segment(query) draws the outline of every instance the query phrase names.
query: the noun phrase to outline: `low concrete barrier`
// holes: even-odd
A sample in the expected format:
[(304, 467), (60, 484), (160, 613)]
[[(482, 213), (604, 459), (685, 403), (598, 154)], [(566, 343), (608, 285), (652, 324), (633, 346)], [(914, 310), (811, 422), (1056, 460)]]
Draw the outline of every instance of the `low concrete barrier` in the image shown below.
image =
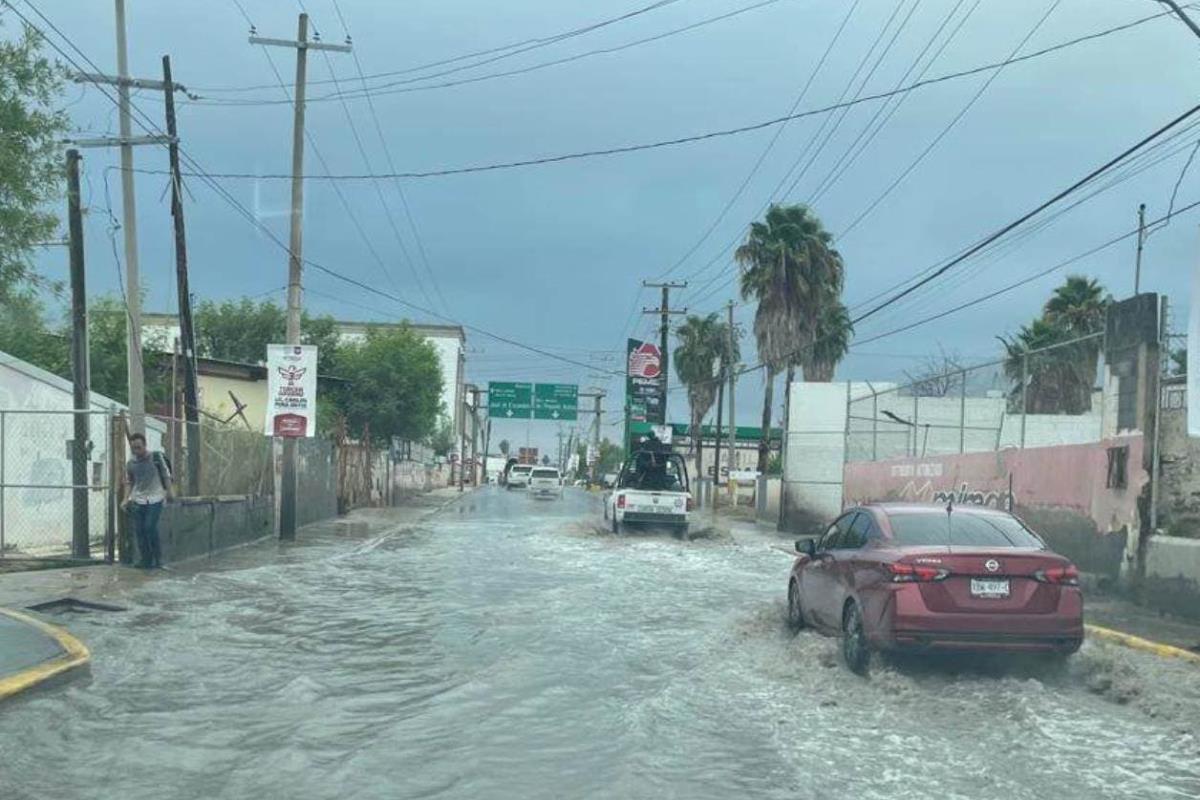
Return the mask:
[(269, 496), (223, 496), (207, 498), (183, 498), (168, 504), (163, 512), (159, 529), (164, 563), (173, 563), (207, 556), (261, 539), (273, 533), (273, 499)]
[(1142, 584), (1140, 593), (1144, 602), (1152, 607), (1192, 619), (1200, 619), (1200, 539), (1194, 539), (1156, 535), (1150, 539), (1147, 545), (1145, 559), (1145, 579)]

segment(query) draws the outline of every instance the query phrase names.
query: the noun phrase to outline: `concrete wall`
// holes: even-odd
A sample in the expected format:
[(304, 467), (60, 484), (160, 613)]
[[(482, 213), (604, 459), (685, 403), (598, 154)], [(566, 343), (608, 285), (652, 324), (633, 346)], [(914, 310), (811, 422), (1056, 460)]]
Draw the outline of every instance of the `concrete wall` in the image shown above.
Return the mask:
[(1171, 536), (1200, 538), (1200, 439), (1190, 438), (1187, 433), (1186, 395), (1183, 391), (1183, 383), (1168, 386), (1164, 391), (1163, 406), (1160, 418), (1160, 485), (1158, 495), (1158, 529)]
[[(898, 459), (887, 462), (851, 462), (844, 467), (846, 505), (874, 501), (946, 502), (951, 496), (955, 502), (1007, 507), (1011, 475), (1014, 509), (1058, 551), (1073, 559), (1082, 570), (1112, 577), (1128, 577), (1139, 522), (1137, 500), (1149, 477), (1142, 468), (1143, 436), (1131, 435), (1093, 444), (1008, 450), (922, 459)], [(1127, 487), (1106, 489), (1110, 447), (1127, 447)]]
[(842, 505), (842, 468), (846, 455), (847, 400), (856, 389), (861, 391), (863, 384), (794, 382), (791, 389), (782, 494), (784, 529), (794, 532), (808, 532), (840, 513)]
[(777, 478), (759, 477), (756, 496), (756, 518), (762, 522), (774, 525), (778, 523), (782, 490), (782, 479)]
[(1200, 539), (1195, 539), (1164, 536), (1154, 536), (1148, 542), (1145, 555), (1146, 567), (1146, 578), (1141, 589), (1141, 599), (1148, 604), (1159, 609), (1195, 619), (1200, 619)]
[(170, 504), (164, 508), (160, 524), (163, 563), (174, 563), (192, 559), (209, 557), (218, 552), (265, 538), (273, 535), (273, 509), (272, 498), (264, 496), (247, 497), (187, 498)]

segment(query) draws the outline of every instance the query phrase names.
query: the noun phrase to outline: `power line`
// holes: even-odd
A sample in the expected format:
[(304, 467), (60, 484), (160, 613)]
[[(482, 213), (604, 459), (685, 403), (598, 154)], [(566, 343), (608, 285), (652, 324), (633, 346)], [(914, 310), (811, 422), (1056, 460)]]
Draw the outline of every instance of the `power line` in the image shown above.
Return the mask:
[[(915, 82), (903, 88), (863, 96), (852, 100), (794, 113), (750, 124), (664, 140), (511, 161), (434, 170), (373, 174), (351, 173), (301, 176), (308, 180), (368, 180), (387, 177), (419, 179), (504, 170), (657, 149), (747, 133), (783, 124), (787, 121), (826, 114), (844, 108), (898, 96), (926, 87), (1000, 69), (1009, 65), (1032, 60), (1090, 41), (1128, 30), (1169, 14), (1161, 13), (1091, 34), (1079, 37), (1027, 54)], [(214, 178), (252, 180), (292, 180), (290, 173), (213, 172), (207, 174)], [(156, 170), (135, 170), (143, 174), (167, 174)]]
[[(653, 3), (626, 13), (547, 37), (530, 39), (498, 47), (457, 56), (405, 69), (368, 75), (370, 79), (413, 73), (482, 56), (493, 56), (483, 60), (417, 78), (411, 80), (427, 80), (452, 74), (505, 59), (589, 33), (681, 1), (677, 0), (658, 0)], [(233, 93), (275, 88), (271, 84), (241, 87), (211, 87), (200, 90), (215, 93)], [(330, 81), (313, 81), (312, 84), (322, 84)]]
[[(339, 88), (335, 92), (311, 98), (311, 102), (367, 98), (369, 92), (374, 92), (376, 96), (437, 90), (525, 74), (577, 61), (597, 55), (608, 55), (691, 31), (778, 3), (784, 0), (761, 0), (755, 3), (658, 34), (611, 47), (599, 48), (576, 54), (512, 69), (436, 83), (421, 83), (435, 76), (424, 76), (367, 87), (365, 80), (371, 76), (364, 76), (364, 86), (362, 90), (344, 91)], [(191, 98), (191, 102), (198, 105), (241, 106), (261, 106), (278, 105), (280, 101), (263, 98), (221, 99), (206, 98), (198, 95)], [(467, 69), (477, 65), (469, 65), (459, 69)]]
[[(554, 354), (542, 349), (442, 315), (409, 302), (350, 277), (306, 257), (303, 263), (341, 281), (372, 293), (487, 337), (552, 359), (593, 369), (592, 365)], [(290, 252), (288, 246), (279, 240), (271, 230), (254, 217), (253, 213), (234, 197), (186, 151), (180, 146), (179, 154), (199, 177), (241, 216), (266, 235), (268, 239), (285, 252)], [(102, 70), (30, 0), (24, 0), (37, 16), (49, 27), (97, 73)], [(69, 53), (48, 37), (40, 27), (6, 0), (6, 5), (29, 26), (39, 33), (48, 44), (78, 72), (85, 72)], [(136, 113), (135, 119), (140, 127), (148, 133), (159, 136), (163, 135), (156, 123), (136, 104), (130, 103), (131, 111)], [(96, 87), (104, 97), (114, 104), (118, 102), (102, 84), (96, 83)]]

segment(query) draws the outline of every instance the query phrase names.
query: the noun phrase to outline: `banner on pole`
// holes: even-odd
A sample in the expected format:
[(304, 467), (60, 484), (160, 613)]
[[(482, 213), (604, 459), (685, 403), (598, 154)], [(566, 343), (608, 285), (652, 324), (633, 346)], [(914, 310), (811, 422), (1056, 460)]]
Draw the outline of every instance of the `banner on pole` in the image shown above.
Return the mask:
[(287, 438), (302, 438), (316, 435), (317, 347), (312, 345), (291, 345), (269, 344), (267, 356), (268, 390), (265, 429), (265, 434)]

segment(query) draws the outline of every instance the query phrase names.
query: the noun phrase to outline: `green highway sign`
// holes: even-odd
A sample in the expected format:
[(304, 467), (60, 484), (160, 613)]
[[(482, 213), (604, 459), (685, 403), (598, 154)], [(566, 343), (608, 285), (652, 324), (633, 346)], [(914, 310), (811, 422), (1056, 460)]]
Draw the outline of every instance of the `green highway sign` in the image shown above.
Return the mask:
[(574, 384), (536, 384), (534, 388), (533, 417), (536, 419), (562, 421), (577, 421), (578, 386)]
[(529, 419), (533, 411), (533, 384), (527, 383), (499, 382), (490, 382), (488, 393), (488, 410), (489, 416), (495, 419)]

